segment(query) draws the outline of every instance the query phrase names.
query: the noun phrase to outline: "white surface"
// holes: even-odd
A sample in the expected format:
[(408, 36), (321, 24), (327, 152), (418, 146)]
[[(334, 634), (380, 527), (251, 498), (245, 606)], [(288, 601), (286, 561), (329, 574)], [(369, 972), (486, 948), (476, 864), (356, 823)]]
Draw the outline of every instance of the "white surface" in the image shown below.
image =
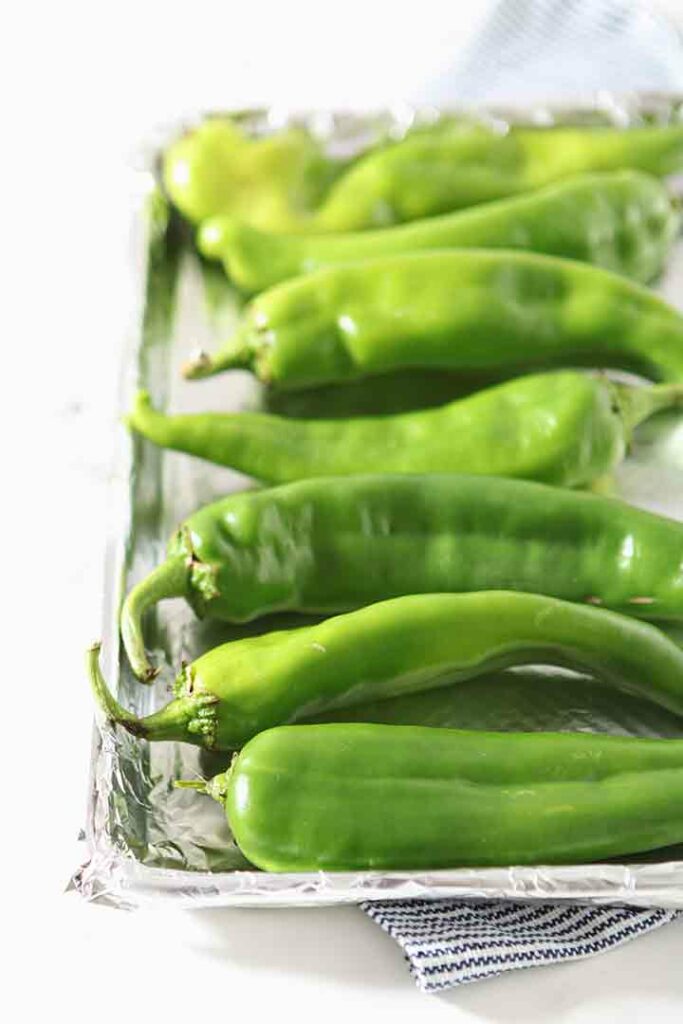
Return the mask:
[[(15, 1019), (29, 1019), (32, 1010), (68, 1013), (71, 1020), (189, 1020), (191, 1015), (296, 1014), (297, 1021), (367, 1019), (414, 1020), (417, 1014), (455, 1021), (678, 1022), (683, 1004), (683, 921), (584, 964), (528, 971), (436, 998), (418, 994), (396, 945), (355, 908), (309, 911), (232, 911), (159, 915), (127, 914), (89, 905), (61, 892), (80, 855), (75, 838), (83, 813), (92, 714), (81, 654), (99, 630), (102, 556), (107, 524), (106, 481), (114, 429), (119, 345), (130, 321), (128, 252), (129, 200), (125, 167), (129, 151), (151, 126), (198, 108), (278, 101), (284, 105), (377, 105), (396, 98), (422, 98), (489, 6), (423, 1), (420, 5), (277, 3), (119, 3), (109, 6), (69, 1), (58, 4), (27, 2), (2, 15), (3, 142), (3, 232), (0, 319), (4, 349), (1, 402), (4, 494), (0, 522), (4, 544), (4, 667), (2, 721), (2, 928), (8, 932), (3, 962), (9, 976), (0, 997)], [(661, 0), (656, 6), (683, 15), (681, 0)]]

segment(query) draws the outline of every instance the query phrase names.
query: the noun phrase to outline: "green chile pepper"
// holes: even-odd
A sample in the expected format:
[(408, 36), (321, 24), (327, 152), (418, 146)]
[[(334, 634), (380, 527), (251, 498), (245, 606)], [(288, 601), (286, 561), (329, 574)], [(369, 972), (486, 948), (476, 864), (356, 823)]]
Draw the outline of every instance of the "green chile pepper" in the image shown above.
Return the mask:
[(159, 445), (195, 455), (271, 483), (282, 483), (308, 477), (346, 475), (370, 472), (406, 473), (457, 472), (525, 478), (563, 486), (585, 486), (608, 473), (622, 460), (635, 426), (659, 410), (683, 403), (683, 384), (636, 388), (580, 373), (568, 371), (518, 378), (436, 409), (382, 417), (345, 420), (296, 420), (259, 413), (205, 413), (168, 416), (153, 409), (148, 392), (140, 392), (127, 422), (133, 430)]
[(180, 527), (169, 543), (167, 560), (131, 590), (121, 612), (122, 637), (136, 676), (147, 678), (154, 674), (144, 649), (141, 622), (144, 611), (166, 597), (185, 597), (198, 614), (240, 623), (277, 611), (340, 612), (405, 594), (465, 592), (483, 590), (519, 590), (601, 605), (643, 618), (683, 619), (683, 524), (601, 496), (505, 478), (459, 475), (377, 475), (316, 478), (268, 489), (233, 494), (197, 511)]
[(198, 235), (198, 248), (207, 257), (222, 260), (231, 279), (244, 291), (255, 293), (286, 279), (328, 266), (423, 250), (463, 248), (522, 249), (588, 262), (647, 283), (661, 273), (681, 220), (662, 182), (637, 172), (625, 171), (611, 174), (581, 176), (514, 199), (503, 200), (470, 210), (389, 229), (334, 235), (297, 234), (277, 235), (260, 232), (230, 217), (216, 217), (204, 222)]
[(364, 724), (287, 725), (260, 733), (246, 745), (227, 771), (208, 782), (175, 783), (208, 793), (224, 806), (234, 838), (245, 856), (259, 868), (271, 871), (290, 871), (439, 868), (587, 862), (643, 852), (683, 841), (683, 742), (575, 733), (503, 733)]
[(645, 697), (683, 716), (683, 651), (655, 627), (616, 613), (527, 593), (482, 592), (467, 594), (433, 594), (402, 597), (368, 606), (312, 626), (242, 639), (214, 648), (183, 669), (175, 684), (175, 700), (143, 720), (122, 709), (109, 692), (98, 669), (97, 646), (91, 650), (88, 662), (96, 698), (110, 719), (143, 738), (191, 742), (215, 751), (237, 749), (259, 732), (327, 709), (431, 689), (478, 676), (493, 669), (543, 662), (593, 672), (606, 681)]
[(257, 297), (246, 308), (234, 336), (214, 355), (204, 354), (184, 369), (187, 377), (198, 378), (232, 368), (249, 368), (262, 380), (282, 388), (302, 388), (342, 382), (416, 366), (509, 375), (547, 366), (584, 365), (637, 371), (656, 380), (683, 381), (683, 315), (650, 291), (620, 276), (570, 260), (514, 251), (456, 250), (408, 254), (330, 268), (278, 285)]
[(478, 126), (459, 126), (456, 131), (415, 133), (391, 147), (368, 153), (338, 179), (312, 221), (318, 231), (349, 231), (388, 226), (534, 190), (568, 176), (591, 171), (608, 171), (630, 168), (666, 176), (683, 167), (683, 124), (637, 128), (625, 131), (612, 128), (561, 127), (550, 129), (512, 128), (505, 136)]
[(324, 155), (319, 144), (304, 130), (294, 127), (262, 138), (250, 139), (236, 122), (226, 118), (210, 118), (170, 146), (164, 154), (162, 173), (166, 191), (179, 210), (194, 223), (219, 213), (229, 213), (266, 230), (285, 230), (296, 226), (302, 216), (317, 204), (331, 180), (333, 165)]

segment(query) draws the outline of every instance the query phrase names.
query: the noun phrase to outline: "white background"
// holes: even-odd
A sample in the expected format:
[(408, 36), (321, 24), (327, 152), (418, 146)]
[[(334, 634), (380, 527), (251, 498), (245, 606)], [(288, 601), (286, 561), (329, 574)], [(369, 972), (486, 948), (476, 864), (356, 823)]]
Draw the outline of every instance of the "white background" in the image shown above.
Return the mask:
[[(68, 1013), (72, 1021), (124, 1019), (178, 1021), (197, 1017), (296, 1016), (297, 1020), (414, 1019), (417, 1015), (455, 1021), (623, 1022), (680, 1020), (683, 1003), (683, 921), (584, 964), (521, 973), (435, 998), (417, 993), (395, 944), (356, 909), (128, 914), (87, 904), (62, 890), (81, 853), (74, 840), (83, 817), (92, 714), (81, 654), (100, 629), (101, 567), (108, 520), (106, 480), (117, 423), (116, 388), (120, 345), (131, 325), (129, 155), (153, 127), (198, 109), (276, 102), (286, 107), (364, 106), (429, 97), (430, 82), (443, 77), (455, 52), (475, 30), (490, 4), (394, 3), (307, 3), (121, 2), (108, 4), (68, 2), (27, 2), (4, 12), (0, 26), (2, 270), (0, 294), (2, 487), (0, 531), (3, 542), (3, 675), (0, 701), (1, 807), (0, 923), (8, 944), (2, 954), (9, 981), (0, 990), (5, 1019), (29, 1019), (32, 1012)], [(682, 0), (660, 0), (653, 6), (683, 20)]]

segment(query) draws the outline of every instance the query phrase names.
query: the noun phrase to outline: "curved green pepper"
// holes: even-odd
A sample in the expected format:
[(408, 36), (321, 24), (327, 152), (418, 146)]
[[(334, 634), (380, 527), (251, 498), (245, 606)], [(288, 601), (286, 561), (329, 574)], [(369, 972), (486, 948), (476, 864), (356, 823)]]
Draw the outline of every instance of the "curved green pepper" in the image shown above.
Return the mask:
[(301, 227), (318, 231), (344, 231), (383, 226), (450, 211), (534, 189), (570, 175), (592, 170), (607, 171), (629, 167), (665, 176), (683, 166), (683, 126), (677, 125), (629, 129), (570, 127), (547, 129), (512, 128), (505, 136), (482, 125), (449, 122), (415, 131), (396, 144), (372, 148), (334, 183), (342, 166), (325, 157), (319, 144), (302, 128), (288, 128), (261, 138), (249, 138), (236, 121), (213, 116), (171, 145), (164, 154), (162, 172), (167, 192), (179, 209), (193, 221), (228, 211), (269, 230), (286, 230)]
[(291, 230), (319, 200), (332, 178), (332, 164), (324, 155), (318, 143), (303, 129), (291, 128), (260, 138), (248, 138), (237, 123), (226, 118), (210, 118), (169, 147), (163, 157), (162, 176), (167, 193), (182, 213), (195, 223), (218, 213), (229, 213), (265, 230)]
[(198, 248), (207, 257), (222, 260), (229, 276), (243, 290), (255, 293), (286, 279), (328, 266), (424, 250), (474, 248), (529, 250), (591, 263), (647, 283), (660, 274), (680, 225), (680, 218), (663, 184), (651, 177), (630, 170), (611, 174), (581, 176), (517, 198), (499, 201), (474, 209), (383, 230), (334, 235), (299, 234), (277, 235), (260, 232), (230, 217), (214, 217), (203, 224), (198, 235)]
[(683, 741), (630, 738), (591, 734), (470, 732), (425, 727), (360, 724), (289, 725), (262, 732), (245, 746), (227, 772), (209, 781), (175, 784), (209, 793), (224, 806), (232, 833), (243, 854), (257, 867), (271, 871), (290, 871), (441, 868), (587, 862), (642, 852), (683, 841)]
[(504, 592), (481, 592), (469, 594), (434, 594), (403, 597), (375, 604), (312, 626), (239, 640), (214, 648), (183, 669), (175, 685), (176, 700), (143, 720), (122, 709), (109, 692), (98, 670), (97, 647), (90, 650), (89, 667), (95, 696), (109, 719), (150, 740), (171, 739), (198, 744), (212, 750), (237, 749), (262, 730), (332, 708), (436, 688), (481, 675), (495, 668), (544, 663), (589, 671), (606, 681), (641, 695), (683, 716), (683, 651), (655, 627), (615, 613), (532, 594)]
[(321, 231), (350, 231), (390, 225), (446, 212), (540, 188), (565, 177), (585, 172), (631, 168), (662, 176), (683, 168), (683, 124), (622, 130), (612, 128), (561, 127), (549, 129), (512, 128), (505, 136), (478, 126), (458, 126), (457, 130), (413, 134), (393, 146), (371, 152), (357, 162), (334, 185), (313, 219), (314, 228)]
[(456, 250), (400, 255), (327, 269), (278, 285), (257, 297), (247, 306), (233, 338), (214, 355), (202, 354), (184, 370), (190, 379), (238, 367), (251, 369), (260, 379), (283, 388), (310, 387), (325, 383), (338, 383), (414, 366), (512, 374), (544, 366), (582, 365), (632, 370), (658, 380), (683, 381), (683, 315), (649, 290), (615, 274), (569, 260), (513, 251)]
[(584, 486), (607, 474), (622, 460), (635, 425), (662, 409), (683, 403), (683, 384), (635, 388), (579, 373), (569, 371), (518, 378), (436, 409), (375, 418), (343, 420), (298, 420), (258, 413), (207, 413), (167, 416), (153, 409), (147, 392), (140, 392), (127, 422), (133, 430), (159, 445), (195, 455), (272, 483), (281, 483), (308, 477), (346, 475), (368, 472), (408, 473), (459, 472), (524, 478), (565, 486)]
[(167, 560), (131, 590), (122, 609), (121, 626), (124, 643), (136, 675), (144, 678), (154, 674), (144, 649), (141, 621), (144, 611), (164, 598), (184, 596), (198, 614), (238, 623), (283, 610), (332, 613), (407, 594), (462, 592), (496, 589), (526, 591), (602, 605), (640, 617), (660, 619), (683, 619), (683, 524), (601, 496), (503, 478), (457, 475), (377, 475), (317, 478), (273, 488), (233, 494), (197, 511), (181, 526), (169, 543)]

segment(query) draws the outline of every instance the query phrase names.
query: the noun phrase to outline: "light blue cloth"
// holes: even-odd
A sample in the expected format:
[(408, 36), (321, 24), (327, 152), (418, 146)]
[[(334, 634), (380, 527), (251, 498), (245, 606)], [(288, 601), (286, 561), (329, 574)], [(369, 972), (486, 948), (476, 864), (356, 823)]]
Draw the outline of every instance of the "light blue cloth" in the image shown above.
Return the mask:
[[(626, 0), (502, 0), (494, 8), (480, 32), (446, 76), (433, 83), (428, 94), (434, 103), (496, 103), (505, 104), (564, 101), (580, 105), (602, 93), (683, 92), (683, 40), (680, 33), (663, 17), (640, 4)], [(675, 918), (676, 911), (607, 906), (586, 907), (563, 903), (518, 903), (510, 901), (386, 901), (361, 904), (364, 911), (400, 944), (419, 987), (428, 992), (487, 978), (509, 970), (580, 959), (608, 950)]]
[(598, 93), (683, 92), (683, 41), (680, 31), (666, 17), (634, 0), (502, 0), (493, 7), (480, 31), (444, 75), (430, 85), (429, 94), (435, 103), (494, 103), (505, 104), (562, 101), (592, 101)]

